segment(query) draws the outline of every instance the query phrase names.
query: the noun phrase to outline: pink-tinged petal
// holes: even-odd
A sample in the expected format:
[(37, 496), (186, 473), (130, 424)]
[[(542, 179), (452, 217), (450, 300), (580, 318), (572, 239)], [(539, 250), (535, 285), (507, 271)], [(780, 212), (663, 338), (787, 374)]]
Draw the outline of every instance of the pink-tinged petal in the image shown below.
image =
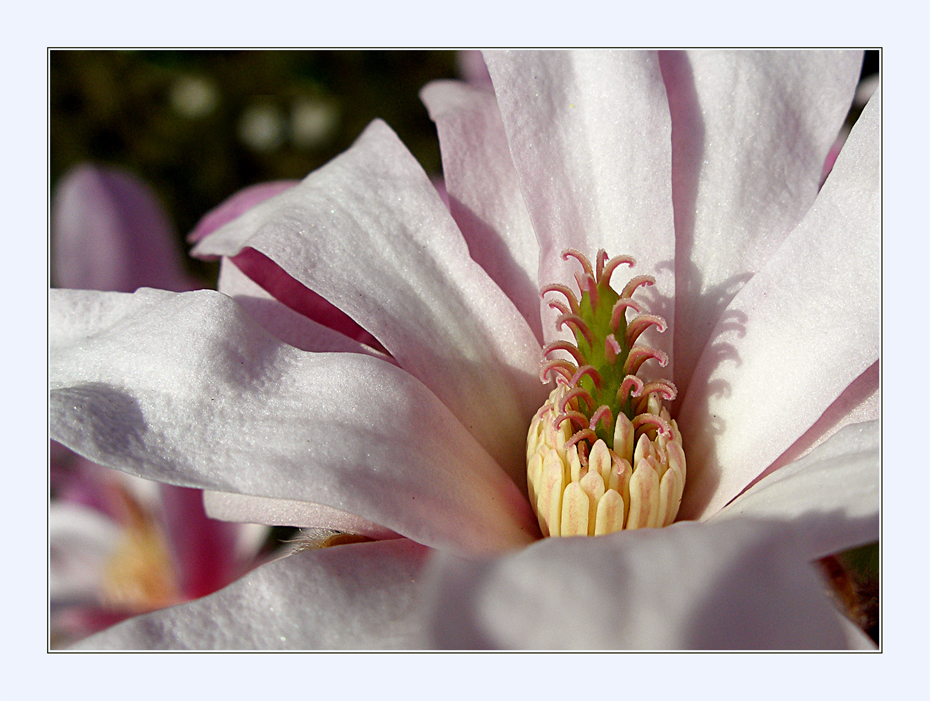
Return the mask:
[[(428, 545), (464, 552), (493, 550), (523, 545), (538, 535), (534, 517), (524, 495), (444, 405), (421, 382), (389, 363), (356, 353), (306, 353), (278, 341), (259, 327), (232, 299), (210, 290), (182, 295), (144, 289), (133, 295), (52, 289), (50, 296), (50, 429), (53, 438), (100, 464), (170, 484), (322, 504), (356, 515)], [(89, 329), (88, 318), (106, 321)], [(122, 315), (104, 312), (108, 303)]]
[(798, 541), (806, 558), (811, 560), (879, 540), (880, 476), (880, 433), (878, 420), (866, 423), (847, 426), (805, 457), (762, 480), (712, 517), (711, 522), (740, 517), (786, 520), (794, 523)]
[(457, 64), (459, 72), (463, 79), (472, 85), (486, 89), (493, 89), (490, 75), (481, 52), (477, 50), (466, 50), (457, 52)]
[(203, 495), (204, 508), (211, 518), (242, 523), (259, 523), (267, 525), (281, 525), (312, 529), (317, 528), (333, 529), (345, 533), (360, 535), (379, 540), (401, 537), (389, 529), (356, 516), (327, 506), (307, 502), (220, 492), (206, 491)]
[(149, 286), (181, 291), (198, 287), (186, 274), (171, 221), (152, 191), (134, 175), (118, 169), (107, 169), (84, 165), (67, 173), (58, 185), (53, 202), (51, 221), (53, 256), (53, 279), (56, 285), (63, 287), (131, 292), (140, 287)]
[(196, 601), (135, 618), (81, 642), (75, 649), (90, 650), (186, 650), (377, 649), (405, 649), (421, 647), (422, 634), (418, 606), (418, 580), (428, 549), (404, 539), (335, 547), (297, 553), (260, 567), (220, 592)]
[(432, 646), (449, 649), (651, 649), (656, 650), (845, 649), (849, 639), (824, 591), (824, 582), (793, 551), (790, 533), (783, 523), (736, 519), (720, 524), (678, 523), (666, 528), (629, 531), (592, 538), (547, 538), (513, 555), (494, 559), (465, 561), (441, 555), (427, 582), (430, 600)]
[(515, 304), (540, 341), (542, 337), (538, 275), (539, 247), (520, 189), (518, 176), (512, 162), (503, 123), (493, 93), (454, 81), (439, 81), (427, 85), (421, 92), (421, 97), (437, 127), (443, 159), (443, 169), (451, 213), (466, 239), (471, 257), (480, 264)]
[[(284, 342), (302, 350), (317, 352), (348, 352), (368, 354), (389, 362), (393, 362), (388, 355), (354, 339), (353, 330), (341, 324), (341, 332), (328, 325), (323, 325), (279, 302), (268, 292), (239, 269), (232, 259), (222, 258), (218, 286), (219, 291), (235, 299), (242, 308), (249, 312), (253, 319), (267, 331)], [(374, 339), (347, 318), (356, 330), (375, 343)], [(316, 296), (324, 304), (329, 304)]]
[(823, 162), (842, 125), (851, 104), (862, 63), (862, 52), (790, 51), (695, 51), (691, 52), (663, 52), (660, 59), (672, 116), (673, 180), (676, 237), (675, 364), (674, 379), (682, 395), (714, 327), (730, 300), (753, 274), (759, 270), (806, 213), (817, 195)]
[(381, 345), (371, 334), (356, 323), (348, 315), (292, 277), (276, 263), (259, 251), (251, 248), (246, 248), (229, 260), (246, 276), (273, 298), (288, 308), (319, 324), (366, 345), (380, 349)]
[(240, 563), (237, 557), (237, 544), (239, 525), (220, 522), (208, 517), (203, 506), (203, 494), (200, 490), (163, 484), (160, 488), (166, 534), (180, 574), (179, 586), (187, 598), (196, 598), (212, 593), (233, 581), (240, 573)]
[[(574, 284), (573, 274), (578, 268), (561, 260), (560, 253), (567, 247), (577, 248), (592, 259), (601, 247), (611, 255), (631, 255), (637, 260), (637, 274), (652, 274), (657, 280), (649, 310), (665, 316), (671, 329), (656, 339), (658, 347), (670, 352), (673, 321), (675, 236), (673, 218), (671, 176), (672, 171), (671, 122), (657, 54), (653, 52), (571, 51), (516, 51), (484, 54), (493, 80), (514, 164), (540, 247), (539, 283)], [(543, 327), (549, 341), (556, 312), (545, 309)]]
[(880, 374), (879, 361), (876, 361), (845, 390), (808, 431), (806, 432), (754, 480), (752, 485), (786, 465), (802, 458), (843, 428), (850, 425), (879, 419), (881, 406), (880, 399)]
[(262, 183), (248, 187), (236, 193), (202, 217), (193, 230), (187, 237), (188, 243), (196, 243), (227, 223), (235, 219), (252, 208), (273, 197), (292, 188), (300, 182), (296, 180), (282, 180)]
[(427, 385), (522, 488), (525, 483), (525, 451), (522, 440), (529, 420), (545, 396), (536, 374), (541, 350), (531, 330), (505, 294), (469, 256), (464, 239), (425, 173), (386, 124), (375, 120), (348, 151), (306, 178), (300, 185), (255, 208), (200, 242), (198, 254), (234, 256), (247, 247), (262, 253), (295, 280), (327, 299), (377, 338), (403, 369)]
[(732, 300), (711, 335), (677, 417), (688, 451), (688, 479), (679, 517), (698, 518), (721, 508), (810, 429), (844, 391), (878, 359), (880, 302), (880, 100), (874, 99), (863, 112), (814, 206), (763, 267)]

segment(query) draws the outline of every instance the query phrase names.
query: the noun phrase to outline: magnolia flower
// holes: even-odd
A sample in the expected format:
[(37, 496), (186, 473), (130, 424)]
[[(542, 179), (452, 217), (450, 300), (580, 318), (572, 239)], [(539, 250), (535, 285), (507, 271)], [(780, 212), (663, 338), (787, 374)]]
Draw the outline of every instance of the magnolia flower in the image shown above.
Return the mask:
[[(867, 647), (871, 643), (830, 604), (810, 561), (878, 538), (878, 364), (879, 108), (871, 100), (818, 195), (820, 169), (851, 102), (862, 54), (842, 52), (515, 52), (488, 56), (493, 91), (448, 81), (426, 86), (422, 97), (438, 127), (451, 209), (446, 209), (420, 167), (386, 125), (375, 121), (343, 156), (203, 238), (194, 253), (223, 258), (218, 293), (51, 291), (50, 422), (55, 438), (103, 464), (162, 481), (205, 488), (208, 511), (218, 517), (357, 534), (368, 541), (302, 551), (264, 566), (213, 596), (127, 621), (85, 642), (85, 648), (826, 648)], [(676, 523), (663, 528), (629, 530), (593, 537), (543, 539), (527, 495), (527, 427), (550, 391), (538, 381), (543, 345), (558, 339), (556, 311), (540, 303), (540, 287), (570, 283), (574, 269), (558, 255), (567, 248), (635, 257), (638, 272), (656, 278), (643, 301), (669, 325), (650, 342), (665, 354), (679, 397), (671, 409), (687, 452), (687, 481)]]
[[(49, 589), (51, 644), (56, 647), (71, 643), (128, 617), (210, 594), (245, 573), (267, 529), (220, 523), (205, 516), (200, 491), (151, 482), (99, 466), (53, 442), (50, 455), (50, 478), (53, 494), (49, 507)], [(66, 173), (57, 186), (52, 210), (53, 278), (61, 284), (77, 288), (130, 291), (144, 285), (158, 285), (174, 291), (193, 290), (200, 285), (185, 272), (169, 218), (148, 186), (124, 170), (81, 165)]]

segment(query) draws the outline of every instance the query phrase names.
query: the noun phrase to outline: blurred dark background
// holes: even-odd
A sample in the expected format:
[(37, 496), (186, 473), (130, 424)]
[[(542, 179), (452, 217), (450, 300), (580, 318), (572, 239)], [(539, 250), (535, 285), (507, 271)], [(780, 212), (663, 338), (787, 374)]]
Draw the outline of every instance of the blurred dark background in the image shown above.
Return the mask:
[[(128, 168), (158, 192), (182, 239), (204, 214), (243, 187), (268, 180), (300, 179), (347, 148), (376, 116), (386, 120), (429, 174), (442, 173), (436, 131), (417, 95), (429, 80), (460, 77), (455, 51), (145, 51), (55, 50), (50, 52), (50, 174), (52, 189), (66, 170), (84, 161)], [(210, 265), (190, 259), (191, 271), (207, 279), (212, 275)]]

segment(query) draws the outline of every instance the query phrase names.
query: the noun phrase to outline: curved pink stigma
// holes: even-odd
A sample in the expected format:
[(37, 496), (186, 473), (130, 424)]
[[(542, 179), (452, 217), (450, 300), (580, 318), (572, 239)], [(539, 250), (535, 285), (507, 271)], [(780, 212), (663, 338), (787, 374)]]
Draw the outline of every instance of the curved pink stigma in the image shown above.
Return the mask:
[(613, 364), (617, 356), (622, 350), (622, 348), (613, 334), (609, 334), (605, 339), (605, 355), (609, 363)]
[(618, 329), (620, 321), (624, 317), (626, 309), (630, 308), (639, 313), (643, 311), (638, 302), (628, 298), (620, 298), (615, 304), (613, 308), (610, 321), (610, 326), (615, 333)]
[(601, 281), (605, 265), (608, 259), (608, 255), (604, 249), (599, 249), (596, 256), (596, 279), (599, 283)]
[(572, 446), (584, 439), (588, 439), (595, 443), (597, 439), (596, 433), (591, 428), (583, 428), (574, 434), (569, 440), (565, 442), (565, 449), (567, 450)]
[(634, 374), (628, 374), (622, 382), (617, 394), (617, 399), (621, 402), (627, 401), (630, 396), (635, 397), (641, 396), (643, 388), (643, 381)]
[(544, 299), (545, 294), (553, 292), (559, 293), (565, 296), (570, 308), (573, 313), (579, 313), (579, 303), (573, 292), (568, 286), (558, 283), (553, 283), (543, 286), (541, 289), (540, 296)]
[(562, 340), (556, 340), (544, 346), (542, 350), (544, 355), (548, 356), (551, 353), (557, 350), (561, 350), (570, 354), (576, 361), (578, 365), (584, 364), (584, 360), (576, 346), (568, 341)]
[(560, 413), (568, 413), (567, 404), (574, 399), (579, 398), (585, 401), (589, 407), (594, 406), (595, 402), (589, 392), (583, 388), (579, 387), (575, 387), (564, 394), (558, 406)]
[(573, 313), (569, 306), (563, 302), (556, 300), (551, 300), (547, 302), (549, 307), (558, 311), (563, 314), (568, 314)]
[(591, 275), (586, 273), (576, 272), (574, 275), (576, 282), (582, 294), (586, 291), (589, 293), (592, 307), (596, 307), (598, 302), (599, 296), (597, 289), (597, 284), (595, 280)]
[(642, 396), (645, 397), (650, 394), (660, 394), (665, 401), (674, 401), (677, 396), (677, 387), (670, 381), (664, 379), (660, 379), (646, 383), (642, 391)]
[(636, 373), (644, 362), (651, 359), (657, 359), (661, 367), (666, 367), (668, 363), (668, 358), (666, 354), (659, 350), (641, 346), (633, 346), (630, 351), (624, 366), (624, 372), (630, 374)]
[(596, 426), (599, 421), (604, 420), (605, 425), (605, 429), (609, 431), (612, 428), (614, 419), (610, 408), (606, 405), (601, 405), (594, 413), (591, 417), (588, 427), (592, 430), (596, 430)]
[(574, 374), (577, 369), (575, 365), (569, 361), (562, 359), (555, 359), (542, 363), (539, 375), (541, 382), (545, 383), (552, 380), (550, 373), (554, 371), (561, 375), (562, 382), (558, 382), (560, 378), (556, 378), (556, 382), (560, 384), (569, 384)]
[(629, 322), (626, 332), (625, 338), (628, 345), (632, 345), (641, 334), (650, 326), (656, 326), (660, 334), (667, 330), (667, 324), (663, 317), (651, 314), (641, 314)]
[(561, 314), (555, 321), (555, 325), (558, 330), (565, 325), (569, 325), (583, 335), (589, 344), (593, 344), (593, 334), (584, 321), (578, 314)]
[(648, 275), (641, 275), (643, 276), (638, 276), (631, 279), (624, 288), (621, 294), (621, 298), (630, 298), (636, 289), (641, 286), (650, 286), (655, 284), (655, 277)]
[(572, 248), (568, 248), (562, 251), (562, 260), (567, 262), (570, 257), (574, 257), (582, 265), (584, 272), (593, 278), (594, 276), (594, 272), (590, 263), (586, 256), (576, 249)]
[(598, 277), (599, 283), (609, 285), (610, 279), (613, 273), (618, 266), (625, 264), (633, 267), (636, 263), (635, 259), (629, 256), (617, 256), (607, 261), (599, 272)]
[(583, 375), (587, 375), (590, 376), (595, 386), (599, 388), (602, 383), (602, 377), (594, 367), (590, 365), (584, 365), (577, 369), (577, 370), (571, 378), (569, 383), (572, 387), (576, 386)]
[(560, 427), (563, 422), (567, 420), (574, 421), (579, 427), (584, 428), (588, 427), (588, 420), (586, 416), (580, 412), (572, 410), (569, 410), (556, 416), (554, 423), (557, 428)]
[(651, 425), (658, 429), (663, 435), (670, 436), (672, 432), (670, 424), (660, 417), (650, 413), (642, 413), (634, 417), (631, 422), (634, 429), (638, 429), (646, 425)]

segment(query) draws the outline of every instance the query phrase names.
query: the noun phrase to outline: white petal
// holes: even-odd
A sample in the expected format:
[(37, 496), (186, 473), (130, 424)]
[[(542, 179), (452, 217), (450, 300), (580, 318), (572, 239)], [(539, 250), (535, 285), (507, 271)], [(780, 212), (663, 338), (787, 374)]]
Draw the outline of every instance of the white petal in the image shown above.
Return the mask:
[(211, 518), (234, 522), (292, 526), (303, 528), (327, 528), (380, 540), (400, 537), (392, 531), (354, 515), (326, 506), (309, 502), (209, 491), (204, 491), (203, 496), (205, 510)]
[(420, 624), (417, 609), (417, 580), (427, 549), (405, 539), (334, 547), (294, 554), (263, 566), (218, 593), (193, 602), (134, 618), (81, 642), (76, 649), (89, 650), (187, 649), (194, 650), (366, 649), (400, 649), (420, 646)]
[(785, 524), (738, 519), (722, 524), (679, 523), (666, 528), (628, 531), (592, 538), (548, 538), (511, 556), (483, 561), (466, 561), (441, 556), (429, 579), (432, 645), (453, 649), (719, 649), (844, 649), (848, 644), (847, 633), (825, 595), (822, 580), (793, 553)]
[[(420, 93), (437, 127), (442, 155), (444, 180), (450, 199), (450, 211), (468, 243), (470, 253), (517, 306), (540, 341), (542, 337), (538, 275), (539, 247), (519, 186), (519, 178), (512, 161), (503, 124), (493, 92), (454, 81), (437, 81), (426, 86)], [(477, 55), (486, 74), (483, 59)]]
[(851, 383), (878, 359), (880, 298), (880, 100), (873, 100), (863, 112), (814, 206), (765, 265), (732, 301), (716, 327), (697, 367), (677, 418), (689, 460), (689, 475), (681, 515), (691, 519), (715, 511), (730, 500), (810, 428)]
[(878, 420), (846, 427), (805, 457), (762, 480), (712, 517), (713, 522), (730, 519), (738, 516), (789, 520), (793, 522), (804, 555), (811, 560), (879, 540), (880, 480), (880, 433)]
[(230, 259), (224, 257), (221, 262), (218, 290), (236, 300), (242, 308), (249, 312), (253, 319), (267, 331), (284, 342), (302, 350), (318, 352), (347, 352), (364, 353), (393, 363), (387, 355), (371, 348), (345, 335), (316, 322), (287, 307), (240, 271)]
[[(592, 260), (600, 247), (612, 255), (633, 255), (638, 262), (636, 273), (656, 275), (657, 285), (643, 296), (651, 312), (663, 315), (671, 326), (657, 345), (667, 351), (672, 349), (675, 244), (672, 203), (671, 121), (657, 55), (653, 52), (577, 51), (517, 51), (485, 54), (495, 88), (514, 163), (520, 176), (522, 192), (540, 243), (540, 283), (560, 282), (574, 287), (573, 275), (578, 266), (561, 261), (560, 254), (567, 247), (577, 248)], [(554, 313), (544, 313), (543, 333), (552, 338)]]
[(695, 51), (691, 52), (663, 52), (660, 58), (671, 108), (676, 237), (676, 290), (675, 381), (683, 397), (693, 370), (723, 310), (742, 285), (759, 270), (810, 207), (816, 197), (824, 160), (842, 125), (851, 104), (862, 63), (862, 52), (792, 51)]
[[(98, 463), (152, 479), (180, 485), (323, 504), (353, 514), (430, 545), (470, 552), (526, 544), (539, 532), (526, 498), (441, 402), (417, 380), (396, 367), (372, 357), (353, 353), (306, 353), (286, 345), (264, 332), (228, 297), (208, 291), (175, 295), (146, 290), (130, 295), (62, 290), (50, 291), (50, 429), (55, 439)], [(89, 308), (104, 323), (92, 330), (78, 315)], [(84, 332), (81, 336), (67, 326), (70, 319)], [(105, 311), (109, 300), (122, 318)]]
[(196, 253), (232, 256), (247, 246), (262, 252), (302, 284), (326, 298), (375, 336), (405, 370), (419, 379), (439, 397), (522, 488), (525, 484), (523, 436), (531, 416), (546, 397), (537, 377), (540, 348), (530, 328), (507, 297), (468, 254), (465, 242), (427, 176), (394, 134), (382, 121), (372, 122), (352, 148), (290, 190), (250, 210), (200, 243)]

